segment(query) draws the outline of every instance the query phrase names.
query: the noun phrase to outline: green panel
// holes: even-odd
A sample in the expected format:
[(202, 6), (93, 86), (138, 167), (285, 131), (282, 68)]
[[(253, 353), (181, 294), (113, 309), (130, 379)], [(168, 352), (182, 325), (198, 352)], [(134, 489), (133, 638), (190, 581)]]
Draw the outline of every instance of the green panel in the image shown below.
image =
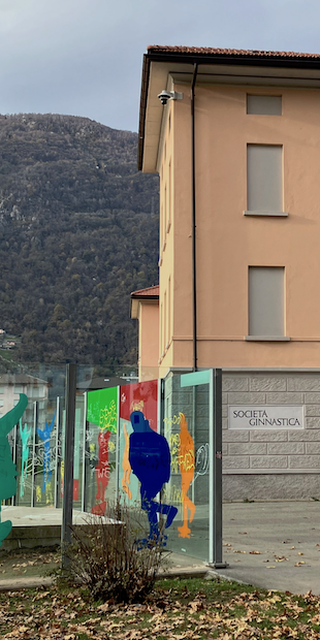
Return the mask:
[(210, 380), (210, 370), (203, 370), (205, 371), (200, 371), (182, 375), (181, 378), (181, 388), (195, 386), (203, 384), (209, 384)]
[(107, 430), (116, 433), (117, 427), (117, 387), (113, 387), (111, 388), (88, 392), (87, 397), (87, 421), (99, 426), (101, 430)]

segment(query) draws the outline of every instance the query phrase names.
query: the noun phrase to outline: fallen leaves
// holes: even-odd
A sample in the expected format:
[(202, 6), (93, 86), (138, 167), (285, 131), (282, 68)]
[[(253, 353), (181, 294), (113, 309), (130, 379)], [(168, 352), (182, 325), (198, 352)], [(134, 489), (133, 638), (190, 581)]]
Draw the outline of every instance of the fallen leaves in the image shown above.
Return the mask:
[[(216, 638), (220, 640), (274, 640), (307, 638), (311, 640), (320, 640), (320, 597), (314, 596), (310, 591), (303, 596), (295, 596), (274, 591), (268, 592), (225, 582), (221, 579), (217, 582), (197, 579), (164, 581), (158, 586), (150, 600), (140, 604), (116, 605), (111, 602), (93, 603), (87, 594), (79, 592), (79, 588), (60, 591), (56, 588), (0, 593), (0, 637), (4, 640), (158, 640), (212, 640)], [(266, 568), (275, 568), (274, 564)]]

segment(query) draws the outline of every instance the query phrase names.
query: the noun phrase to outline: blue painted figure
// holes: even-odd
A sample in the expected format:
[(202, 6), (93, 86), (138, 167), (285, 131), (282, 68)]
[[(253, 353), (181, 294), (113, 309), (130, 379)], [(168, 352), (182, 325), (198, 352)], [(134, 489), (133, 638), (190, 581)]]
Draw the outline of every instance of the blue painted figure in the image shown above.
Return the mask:
[[(26, 394), (20, 394), (20, 398), (18, 404), (10, 411), (3, 416), (0, 420), (0, 520), (1, 518), (1, 501), (12, 497), (16, 492), (16, 474), (17, 476), (16, 465), (12, 462), (11, 449), (7, 437), (9, 433), (22, 416), (28, 404), (28, 400)], [(0, 523), (0, 547), (2, 542), (9, 534), (12, 528), (12, 522), (10, 520)]]
[(20, 488), (20, 497), (24, 497), (24, 485), (25, 479), (27, 475), (27, 468), (29, 453), (29, 449), (28, 442), (31, 432), (31, 427), (27, 430), (27, 422), (22, 428), (22, 422), (20, 418), (19, 425), (20, 433), (22, 444), (22, 460), (21, 465)]
[(150, 428), (149, 423), (146, 419), (141, 411), (134, 411), (130, 416), (133, 432), (130, 436), (129, 447), (129, 461), (133, 472), (137, 477), (141, 484), (140, 490), (141, 496), (141, 507), (147, 512), (150, 528), (148, 540), (139, 541), (143, 544), (161, 539), (161, 535), (158, 520), (158, 514), (166, 515), (165, 528), (170, 527), (178, 511), (176, 507), (158, 502), (154, 500), (156, 496), (170, 477), (170, 464), (171, 460), (169, 446), (165, 437), (157, 433)]
[(51, 477), (52, 473), (51, 469), (50, 450), (50, 443), (51, 433), (54, 425), (56, 414), (56, 410), (49, 426), (46, 420), (45, 424), (45, 428), (42, 430), (37, 427), (37, 432), (39, 436), (44, 442), (44, 451), (43, 474), (43, 478), (42, 493), (45, 493), (47, 483), (50, 482)]

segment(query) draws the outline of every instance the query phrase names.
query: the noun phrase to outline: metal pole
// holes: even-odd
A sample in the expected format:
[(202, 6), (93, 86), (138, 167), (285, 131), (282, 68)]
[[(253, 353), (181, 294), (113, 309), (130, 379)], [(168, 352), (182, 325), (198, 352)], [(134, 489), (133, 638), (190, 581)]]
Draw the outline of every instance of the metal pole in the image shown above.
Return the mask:
[(215, 559), (215, 552), (214, 543), (215, 537), (214, 533), (215, 527), (215, 494), (214, 490), (215, 474), (215, 459), (214, 450), (215, 444), (214, 437), (215, 423), (214, 400), (214, 395), (215, 391), (214, 386), (214, 372), (213, 368), (210, 372), (209, 395), (209, 564), (213, 566)]
[(197, 288), (196, 265), (196, 187), (195, 164), (195, 87), (198, 68), (197, 62), (194, 66), (191, 90), (191, 149), (192, 193), (192, 285), (193, 307), (193, 370), (197, 372), (197, 359), (198, 361), (197, 352)]
[[(13, 435), (13, 456), (12, 454), (13, 460), (13, 462), (16, 466), (17, 462), (17, 429), (18, 425), (16, 424), (14, 428)], [(11, 501), (11, 505), (14, 506), (16, 505), (16, 501), (17, 491), (12, 497)]]
[(115, 496), (116, 504), (120, 499), (120, 480), (119, 476), (120, 472), (120, 418), (120, 398), (121, 386), (117, 386), (117, 415), (116, 448), (116, 473), (115, 492)]
[(59, 441), (60, 419), (60, 398), (58, 395), (57, 399), (56, 410), (56, 451), (55, 470), (54, 493), (54, 507), (58, 509), (59, 501), (59, 479), (60, 461), (60, 457), (59, 453), (60, 453)]
[(87, 473), (86, 465), (87, 455), (86, 457), (87, 441), (87, 392), (85, 392), (84, 397), (84, 409), (83, 432), (83, 444), (82, 467), (82, 489), (81, 504), (81, 508), (82, 512), (86, 512), (86, 503), (87, 505), (86, 494), (87, 487), (86, 476), (87, 478), (86, 471)]
[(35, 507), (35, 493), (36, 495), (35, 486), (35, 467), (36, 461), (35, 463), (36, 452), (36, 440), (37, 418), (37, 402), (36, 400), (33, 404), (33, 432), (32, 455), (32, 476), (31, 481), (32, 479), (31, 488), (31, 507)]
[(214, 564), (215, 568), (225, 568), (229, 565), (223, 561), (222, 554), (222, 369), (215, 369), (214, 372), (214, 452), (215, 459), (214, 472), (214, 558)]
[(73, 486), (74, 448), (75, 415), (76, 393), (76, 384), (77, 368), (75, 364), (68, 364), (66, 370), (66, 420), (65, 437), (64, 460), (64, 477), (63, 500), (62, 526), (61, 533), (62, 555), (62, 568), (65, 569), (69, 566), (69, 560), (66, 554), (66, 546), (71, 543), (72, 533)]

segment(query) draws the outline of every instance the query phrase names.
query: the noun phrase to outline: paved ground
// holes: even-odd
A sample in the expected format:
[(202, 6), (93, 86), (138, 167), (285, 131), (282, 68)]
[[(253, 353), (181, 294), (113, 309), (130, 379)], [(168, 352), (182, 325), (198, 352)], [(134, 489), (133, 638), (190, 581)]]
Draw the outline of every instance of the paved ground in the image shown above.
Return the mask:
[[(229, 564), (229, 568), (216, 571), (220, 575), (270, 589), (287, 590), (296, 593), (305, 593), (310, 590), (315, 594), (320, 595), (320, 502), (309, 501), (291, 502), (278, 501), (259, 503), (233, 503), (223, 505), (223, 518), (224, 560)], [(14, 525), (33, 526), (40, 524), (61, 524), (61, 511), (49, 508), (37, 509), (10, 507), (2, 510), (3, 519), (10, 518)], [(197, 559), (185, 555), (171, 554), (171, 571), (178, 573), (206, 573), (208, 567)], [(85, 515), (75, 511), (74, 521), (81, 523)], [(0, 580), (0, 588), (13, 588), (13, 584), (5, 586), (5, 581)], [(23, 586), (23, 578), (16, 580), (18, 586)], [(37, 579), (29, 579), (34, 584)]]
[(320, 595), (320, 502), (285, 502), (279, 501), (267, 503), (236, 503), (224, 505), (223, 524), (224, 558), (229, 564), (229, 569), (219, 570), (220, 574), (252, 584), (270, 589), (286, 590), (296, 593), (306, 593), (309, 589), (315, 594)]

